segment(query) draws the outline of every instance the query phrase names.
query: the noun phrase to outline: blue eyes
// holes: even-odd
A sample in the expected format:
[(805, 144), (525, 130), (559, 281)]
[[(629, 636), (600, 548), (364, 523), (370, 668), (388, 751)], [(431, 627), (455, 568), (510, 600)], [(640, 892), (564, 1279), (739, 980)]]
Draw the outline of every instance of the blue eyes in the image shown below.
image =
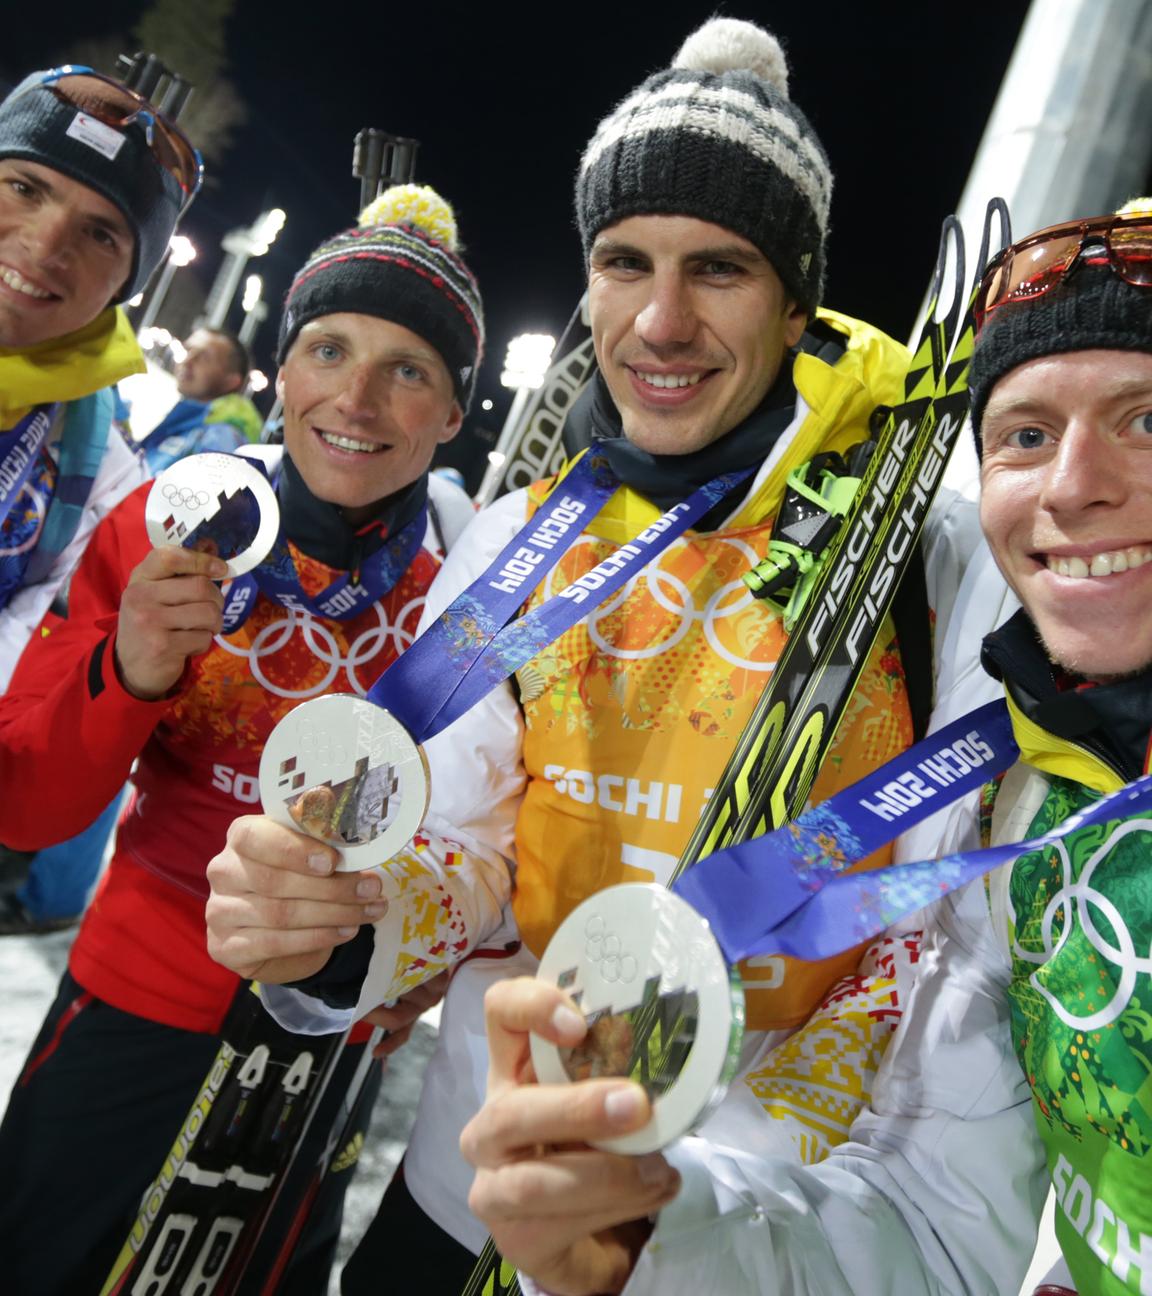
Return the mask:
[(1029, 427), (1015, 430), (1007, 435), (1004, 439), (1004, 444), (1020, 449), (1029, 450), (1041, 448), (1048, 441), (1048, 434), (1037, 428)]

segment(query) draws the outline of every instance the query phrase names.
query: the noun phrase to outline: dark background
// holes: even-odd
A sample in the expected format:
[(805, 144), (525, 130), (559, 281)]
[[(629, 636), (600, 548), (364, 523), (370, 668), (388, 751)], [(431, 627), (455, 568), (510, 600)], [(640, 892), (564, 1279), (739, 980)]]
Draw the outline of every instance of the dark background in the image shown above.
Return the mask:
[[(582, 267), (571, 215), (571, 183), (580, 154), (600, 118), (647, 74), (669, 64), (684, 37), (712, 13), (709, 5), (691, 3), (554, 5), (421, 3), (360, 5), (262, 0), (183, 0), (171, 19), (189, 32), (218, 30), (218, 60), (246, 106), (247, 117), (182, 227), (201, 250), (196, 264), (179, 273), (206, 290), (219, 264), (219, 238), (273, 205), (286, 209), (288, 224), (268, 255), (247, 267), (264, 275), (271, 312), (256, 342), (257, 363), (270, 370), (276, 315), (292, 274), (319, 241), (354, 220), (360, 191), (351, 176), (352, 139), (359, 128), (373, 126), (422, 141), (416, 175), (453, 201), (470, 263), (485, 293), (489, 344), (471, 424), (493, 437), (511, 397), (498, 383), (507, 340), (524, 330), (560, 334), (581, 292)], [(836, 177), (826, 303), (906, 338), (929, 277), (941, 220), (956, 204), (1027, 8), (1026, 0), (946, 4), (907, 0), (862, 4), (829, 0), (821, 4), (727, 4), (719, 11), (773, 28), (790, 59), (791, 93), (821, 136)], [(0, 55), (0, 80), (77, 57), (91, 39), (130, 32), (144, 13), (170, 9), (168, 0), (100, 6), (61, 0), (22, 8)], [(485, 396), (496, 403), (490, 414), (479, 409)]]

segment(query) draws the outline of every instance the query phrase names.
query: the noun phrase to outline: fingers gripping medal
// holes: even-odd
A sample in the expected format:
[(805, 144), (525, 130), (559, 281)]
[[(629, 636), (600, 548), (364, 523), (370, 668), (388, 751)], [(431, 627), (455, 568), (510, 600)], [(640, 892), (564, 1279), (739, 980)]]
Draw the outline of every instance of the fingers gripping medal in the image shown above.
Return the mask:
[(422, 750), (390, 712), (362, 698), (342, 694), (318, 698), (297, 706), (280, 721), (267, 741), (260, 763), (259, 782), (264, 811), (274, 820), (336, 846), (341, 853), (337, 869), (350, 872), (382, 864), (403, 848), (421, 826), (429, 801), (428, 767)]
[(532, 1034), (531, 1053), (537, 1077), (544, 1084), (607, 1077), (629, 1078), (643, 1085), (654, 1105), (651, 1121), (640, 1130), (595, 1144), (606, 1151), (637, 1154), (658, 1150), (700, 1125), (722, 1098), (737, 1067), (744, 1022), (743, 995), (734, 969), (730, 969), (706, 922), (684, 901), (659, 885), (632, 883), (607, 888), (583, 901), (558, 928), (545, 951), (537, 975), (566, 991), (576, 1002), (590, 1030), (575, 1048), (562, 1048)]
[(205, 452), (178, 461), (157, 476), (146, 502), (145, 519), (148, 536), (154, 547), (176, 546), (207, 553), (225, 560), (232, 578), (252, 570), (269, 554), (279, 531), (279, 511), (273, 487), (256, 464), (238, 455)]

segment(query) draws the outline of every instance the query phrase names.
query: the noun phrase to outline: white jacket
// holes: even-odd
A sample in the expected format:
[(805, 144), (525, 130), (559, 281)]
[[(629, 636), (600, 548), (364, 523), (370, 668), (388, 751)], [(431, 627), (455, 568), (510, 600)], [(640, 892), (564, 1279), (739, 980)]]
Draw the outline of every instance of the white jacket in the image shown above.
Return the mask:
[[(929, 1296), (1014, 1296), (1028, 1267), (1046, 1186), (1043, 1151), (1034, 1127), (1028, 1090), (1012, 1047), (1005, 992), (1011, 971), (1004, 943), (995, 934), (982, 881), (943, 900), (929, 917), (920, 975), (874, 1082), (871, 1107), (856, 1119), (851, 1138), (815, 1167), (804, 1167), (763, 1153), (752, 1124), (715, 1133), (716, 1119), (668, 1153), (684, 1177), (680, 1195), (661, 1213), (624, 1296), (692, 1292), (694, 1296)], [(948, 621), (937, 637), (938, 697), (934, 729), (997, 695), (998, 689), (978, 667), (980, 639), (1016, 608), (983, 544), (968, 565)], [(972, 799), (947, 808), (901, 839), (900, 857), (914, 860), (979, 845)]]

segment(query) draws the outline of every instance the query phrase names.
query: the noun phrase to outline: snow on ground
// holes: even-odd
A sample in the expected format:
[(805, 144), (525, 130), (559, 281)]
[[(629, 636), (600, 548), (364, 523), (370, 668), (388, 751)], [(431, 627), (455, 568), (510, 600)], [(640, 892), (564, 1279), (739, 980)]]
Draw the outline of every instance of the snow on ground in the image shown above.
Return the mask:
[[(343, 1262), (374, 1215), (381, 1196), (402, 1153), (414, 1114), (423, 1072), (436, 1037), (436, 1009), (418, 1024), (409, 1043), (390, 1059), (373, 1118), (371, 1131), (346, 1199), (340, 1258)], [(58, 980), (65, 967), (73, 932), (62, 932), (44, 936), (0, 938), (0, 983), (6, 987), (0, 1021), (0, 1101), (4, 1101), (18, 1074), (43, 1017), (54, 996)], [(339, 1296), (338, 1277), (334, 1274), (329, 1296)]]

